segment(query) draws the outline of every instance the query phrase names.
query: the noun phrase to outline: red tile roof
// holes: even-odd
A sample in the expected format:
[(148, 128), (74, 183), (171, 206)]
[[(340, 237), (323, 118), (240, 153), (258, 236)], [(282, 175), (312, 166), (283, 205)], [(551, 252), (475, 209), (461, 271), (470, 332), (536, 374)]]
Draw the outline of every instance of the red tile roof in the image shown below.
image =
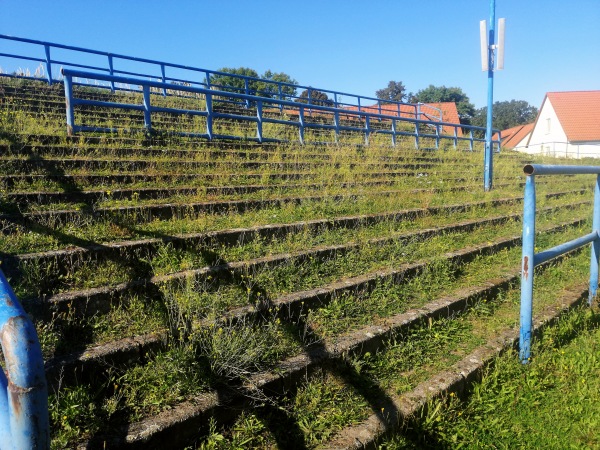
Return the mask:
[[(516, 147), (520, 142), (530, 134), (534, 127), (534, 123), (524, 125), (520, 125), (501, 131), (502, 140), (501, 144), (503, 148), (507, 148), (511, 149)], [(497, 133), (493, 135), (493, 140), (495, 140), (499, 137)]]
[(548, 99), (553, 107), (565, 133), (569, 142), (600, 141), (600, 91), (572, 91), (570, 92), (548, 92), (544, 101)]
[[(435, 121), (439, 121), (439, 112), (433, 108), (442, 110), (442, 121), (448, 123), (460, 124), (460, 120), (455, 102), (442, 102), (440, 103), (428, 103), (420, 105), (420, 114), (418, 119)], [(399, 110), (397, 104), (381, 104), (381, 114), (410, 118), (415, 118), (415, 106), (409, 105), (400, 105)], [(368, 106), (361, 106), (361, 111), (378, 114), (380, 106), (376, 104)], [(454, 127), (445, 126), (441, 128), (443, 134), (454, 135)], [(358, 111), (358, 106), (353, 106), (344, 108), (353, 111)], [(462, 127), (457, 128), (457, 136), (462, 137)]]

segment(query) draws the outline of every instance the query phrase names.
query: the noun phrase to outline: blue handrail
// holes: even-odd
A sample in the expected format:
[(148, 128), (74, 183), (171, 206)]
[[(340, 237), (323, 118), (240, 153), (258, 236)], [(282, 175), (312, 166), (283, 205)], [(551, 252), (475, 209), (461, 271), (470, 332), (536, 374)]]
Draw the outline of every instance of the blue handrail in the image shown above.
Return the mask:
[[(49, 84), (60, 79), (54, 77), (53, 65), (71, 68), (84, 69), (112, 75), (140, 77), (152, 80), (159, 80), (164, 83), (188, 83), (206, 88), (223, 87), (213, 82), (214, 76), (225, 76), (243, 80), (245, 87), (236, 92), (248, 95), (268, 94), (264, 92), (251, 92), (248, 87), (250, 82), (259, 82), (264, 85), (273, 86), (267, 91), (271, 95), (275, 94), (280, 100), (298, 98), (298, 96), (285, 94), (285, 88), (307, 90), (309, 103), (312, 104), (311, 93), (318, 90), (333, 97), (333, 106), (337, 107), (354, 106), (360, 109), (371, 103), (379, 107), (391, 104), (411, 108), (415, 119), (421, 119), (426, 116), (431, 121), (443, 121), (443, 115), (441, 109), (427, 104), (418, 104), (390, 101), (332, 90), (294, 84), (210, 70), (184, 65), (155, 60), (124, 55), (79, 47), (11, 36), (0, 34), (0, 41), (7, 40), (31, 44), (44, 51), (44, 57), (30, 56), (0, 52), (0, 57), (11, 58), (41, 63), (45, 68), (46, 78)], [(52, 58), (52, 49), (58, 49), (105, 57), (107, 64), (103, 66), (82, 64), (79, 60), (73, 61), (58, 60)], [(154, 74), (136, 72), (115, 68), (118, 60), (146, 64), (152, 66), (155, 72)], [(187, 79), (179, 77), (167, 76), (167, 68), (176, 71), (190, 71), (194, 73), (193, 77)], [(111, 82), (111, 89), (115, 91), (115, 86)], [(195, 77), (200, 74), (200, 81)], [(226, 90), (234, 89), (228, 86)], [(342, 98), (349, 100), (342, 102)]]
[[(206, 133), (180, 133), (176, 134), (212, 139), (243, 139), (239, 136), (214, 134), (213, 129), (213, 119), (223, 118), (256, 123), (256, 138), (245, 138), (259, 142), (282, 142), (282, 140), (266, 138), (263, 134), (263, 123), (271, 123), (298, 127), (300, 144), (304, 144), (304, 132), (306, 128), (333, 130), (337, 140), (341, 131), (350, 131), (364, 133), (366, 145), (372, 132), (376, 132), (370, 127), (370, 122), (376, 120), (390, 124), (390, 129), (377, 129), (377, 133), (391, 135), (392, 145), (396, 145), (396, 136), (414, 136), (417, 148), (421, 137), (435, 138), (437, 148), (441, 139), (449, 139), (456, 145), (459, 140), (469, 141), (472, 150), (474, 141), (485, 141), (473, 136), (473, 130), (484, 130), (484, 128), (444, 122), (434, 122), (389, 114), (370, 112), (372, 108), (354, 109), (303, 103), (216, 90), (183, 85), (174, 85), (158, 81), (136, 79), (67, 69), (63, 69), (66, 104), (67, 130), (69, 135), (82, 131), (117, 132), (116, 128), (107, 128), (79, 126), (75, 123), (74, 106), (81, 105), (108, 107), (143, 111), (145, 128), (149, 132), (153, 131), (152, 112), (162, 112), (200, 116), (206, 118)], [(74, 79), (100, 81), (115, 84), (127, 85), (132, 92), (142, 92), (142, 104), (126, 104), (115, 101), (103, 101), (75, 98), (73, 90)], [(167, 89), (203, 95), (206, 101), (204, 109), (192, 110), (151, 106), (151, 89), (160, 92)], [(213, 103), (224, 99), (251, 104), (256, 108), (256, 115), (251, 116), (217, 111), (213, 108)], [(264, 114), (264, 105), (270, 105), (274, 110), (286, 112), (276, 118)], [(306, 122), (306, 110), (319, 115), (324, 122)], [(397, 122), (411, 123), (414, 127), (414, 132), (397, 130)], [(341, 125), (340, 117), (351, 118), (361, 123), (361, 126)], [(420, 125), (434, 126), (435, 133), (425, 133), (419, 130)], [(443, 135), (439, 129), (444, 126), (454, 128), (453, 135)], [(458, 136), (458, 128), (470, 130), (470, 137)], [(290, 118), (297, 115), (298, 121)], [(333, 118), (333, 123), (325, 122)], [(104, 86), (94, 85), (99, 88)]]
[[(524, 172), (527, 176), (525, 185), (522, 248), (520, 324), (520, 360), (526, 364), (530, 358), (534, 272), (535, 267), (547, 261), (591, 242), (591, 253), (589, 291), (589, 297), (588, 302), (590, 306), (597, 292), (598, 282), (600, 247), (600, 166), (537, 165), (533, 164), (524, 166)], [(596, 174), (592, 231), (586, 235), (535, 254), (535, 224), (536, 208), (535, 175), (558, 175), (560, 174)]]
[(34, 326), (18, 301), (0, 269), (0, 340), (6, 364), (4, 371), (0, 370), (0, 448), (10, 450), (33, 449), (46, 449), (50, 447), (47, 389), (44, 366), (41, 349)]

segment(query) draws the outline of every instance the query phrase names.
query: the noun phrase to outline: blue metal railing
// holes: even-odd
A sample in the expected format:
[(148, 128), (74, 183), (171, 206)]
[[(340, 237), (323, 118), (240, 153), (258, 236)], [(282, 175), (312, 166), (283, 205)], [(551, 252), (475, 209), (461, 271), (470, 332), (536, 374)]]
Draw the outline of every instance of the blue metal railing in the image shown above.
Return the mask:
[[(176, 86), (158, 81), (136, 79), (67, 69), (63, 69), (66, 104), (67, 130), (69, 135), (81, 131), (116, 132), (117, 128), (93, 127), (75, 124), (74, 107), (78, 105), (118, 108), (128, 110), (143, 111), (145, 129), (150, 132), (157, 131), (153, 126), (152, 113), (159, 112), (199, 116), (205, 118), (205, 130), (196, 132), (175, 134), (212, 139), (252, 140), (260, 143), (269, 142), (283, 142), (284, 140), (266, 137), (262, 127), (267, 123), (285, 125), (298, 128), (299, 143), (305, 144), (305, 130), (313, 129), (334, 131), (336, 143), (342, 131), (363, 133), (366, 145), (373, 133), (390, 135), (392, 145), (396, 145), (396, 137), (401, 136), (413, 136), (418, 149), (420, 138), (433, 138), (437, 149), (441, 139), (451, 140), (455, 148), (459, 141), (468, 141), (471, 151), (475, 142), (484, 142), (483, 138), (475, 138), (472, 131), (485, 130), (483, 128), (443, 122), (434, 122), (374, 112), (366, 108), (362, 110), (319, 105), (310, 105), (297, 102), (183, 85)], [(81, 82), (100, 81), (106, 83), (128, 85), (130, 91), (141, 93), (142, 104), (119, 103), (115, 101), (103, 101), (78, 98), (74, 95), (73, 86), (77, 78)], [(205, 98), (204, 107), (196, 110), (160, 107), (152, 105), (152, 95), (165, 89), (177, 90), (187, 93), (199, 94)], [(256, 124), (256, 137), (215, 134), (213, 124), (216, 119), (229, 119)], [(236, 114), (215, 109), (214, 104), (224, 99), (248, 103), (256, 111), (255, 115)], [(399, 130), (398, 123), (407, 123), (412, 125), (414, 131)], [(370, 125), (376, 121), (390, 127), (374, 129)], [(459, 136), (458, 129), (469, 129), (469, 137)], [(442, 133), (441, 127), (453, 128), (454, 133), (446, 135)], [(343, 125), (342, 119), (352, 120), (361, 125)], [(425, 126), (435, 131), (427, 133), (419, 128)], [(319, 121), (307, 121), (307, 117), (319, 117)], [(98, 88), (104, 86), (91, 84)]]
[(4, 371), (0, 370), (0, 448), (10, 450), (33, 449), (47, 449), (50, 445), (47, 389), (44, 366), (41, 349), (33, 323), (21, 306), (0, 269), (0, 340), (6, 365)]
[[(331, 105), (337, 108), (357, 107), (359, 111), (365, 108), (380, 108), (392, 105), (403, 108), (403, 114), (418, 119), (441, 122), (444, 118), (441, 109), (427, 104), (418, 104), (389, 101), (326, 89), (312, 87), (241, 75), (209, 70), (195, 67), (77, 47), (0, 34), (0, 41), (13, 41), (32, 46), (33, 53), (40, 56), (30, 56), (0, 52), (0, 57), (38, 63), (44, 67), (46, 78), (49, 84), (60, 80), (56, 67), (81, 69), (111, 75), (140, 78), (174, 84), (186, 84), (207, 89), (215, 88), (237, 93), (262, 97), (275, 97), (281, 100), (292, 100), (300, 98), (293, 93), (298, 89), (307, 91), (306, 101), (310, 104), (314, 104), (311, 93), (319, 91), (331, 96)], [(223, 76), (239, 80), (244, 87), (240, 88), (220, 85), (214, 81)], [(75, 52), (79, 55), (72, 60), (52, 58), (52, 55), (57, 51)], [(101, 57), (105, 64), (84, 64), (80, 61), (86, 57)], [(125, 65), (133, 62), (136, 69), (119, 69), (118, 65)], [(149, 66), (150, 73), (141, 73), (138, 66)], [(264, 86), (264, 90), (253, 90), (251, 86), (257, 83)], [(113, 91), (119, 88), (112, 81), (110, 87)], [(20, 77), (35, 78), (21, 73)], [(168, 88), (164, 88), (163, 95), (167, 95)]]
[[(535, 267), (547, 261), (591, 242), (591, 254), (589, 292), (589, 304), (591, 305), (598, 289), (598, 268), (600, 252), (600, 166), (581, 166), (539, 165), (533, 164), (524, 166), (524, 171), (527, 176), (526, 180), (524, 198), (521, 285), (520, 327), (520, 359), (524, 363), (529, 361), (532, 327), (532, 314), (534, 271)], [(535, 254), (535, 226), (536, 206), (535, 175), (556, 175), (558, 174), (597, 174), (594, 192), (594, 202), (592, 232), (583, 236), (541, 252)]]

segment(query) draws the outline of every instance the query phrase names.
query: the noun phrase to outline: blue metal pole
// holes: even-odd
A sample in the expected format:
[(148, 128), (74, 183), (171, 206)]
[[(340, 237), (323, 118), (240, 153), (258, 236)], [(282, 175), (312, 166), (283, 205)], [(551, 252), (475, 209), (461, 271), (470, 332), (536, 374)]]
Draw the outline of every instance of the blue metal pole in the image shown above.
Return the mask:
[(67, 132), (69, 136), (73, 135), (75, 130), (74, 123), (73, 95), (72, 82), (72, 75), (65, 75), (64, 80), (65, 98), (66, 110)]
[(303, 106), (299, 106), (299, 136), (300, 144), (304, 146), (304, 130), (305, 126), (304, 119), (304, 108)]
[(594, 299), (597, 293), (599, 270), (600, 244), (600, 175), (597, 175), (594, 192), (593, 229), (592, 231), (598, 235), (592, 243), (591, 248), (590, 280), (589, 295), (588, 303), (591, 306)]
[(534, 175), (528, 175), (526, 180), (524, 200), (522, 251), (521, 292), (520, 321), (520, 359), (522, 363), (527, 363), (530, 357), (530, 346), (531, 340), (532, 318), (533, 289), (534, 275), (535, 227), (536, 205)]
[[(113, 57), (110, 53), (108, 56), (109, 72), (109, 73), (112, 77), (114, 75), (113, 58)], [(114, 94), (115, 90), (115, 85), (114, 81), (110, 81), (111, 90)]]
[(147, 132), (151, 133), (152, 129), (151, 116), (150, 93), (150, 87), (147, 85), (143, 85), (143, 95), (144, 117), (144, 124)]
[[(166, 82), (165, 65), (163, 64), (160, 65), (161, 71), (161, 78), (163, 83), (167, 83)], [(166, 88), (163, 88), (163, 96), (167, 97), (167, 92)]]
[(488, 191), (492, 189), (493, 175), (493, 159), (492, 136), (493, 83), (494, 61), (495, 23), (495, 0), (490, 0), (490, 14), (488, 48), (488, 90), (487, 113), (486, 139), (485, 143), (484, 162), (484, 190)]
[(50, 53), (50, 46), (46, 44), (47, 45), (44, 45), (46, 60), (46, 71), (48, 83), (50, 86), (52, 83), (52, 69)]
[(258, 142), (261, 143), (263, 142), (263, 123), (262, 108), (263, 102), (259, 100), (258, 102), (257, 100), (257, 134)]
[[(213, 139), (213, 114), (212, 95), (207, 93), (205, 94), (206, 112), (207, 113), (206, 120), (206, 130), (209, 141)], [(206, 78), (209, 84), (209, 76), (207, 73)]]
[(5, 371), (0, 371), (0, 443), (2, 449), (48, 449), (50, 445), (47, 389), (43, 358), (38, 338), (33, 324), (21, 306), (0, 269), (0, 340), (5, 361)]

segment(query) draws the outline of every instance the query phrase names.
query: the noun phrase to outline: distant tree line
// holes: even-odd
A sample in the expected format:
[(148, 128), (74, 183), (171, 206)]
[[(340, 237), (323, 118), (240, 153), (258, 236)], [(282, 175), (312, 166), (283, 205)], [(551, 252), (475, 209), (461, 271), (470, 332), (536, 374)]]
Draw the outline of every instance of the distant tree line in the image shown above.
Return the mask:
[(236, 75), (253, 78), (248, 80), (248, 94), (272, 98), (279, 96), (279, 89), (276, 82), (285, 83), (281, 89), (281, 93), (284, 99), (290, 99), (296, 96), (297, 88), (296, 90), (297, 81), (287, 74), (283, 72), (276, 73), (268, 70), (260, 76), (254, 69), (244, 67), (234, 68), (229, 68), (225, 67), (217, 70), (223, 74), (211, 74), (211, 84), (225, 91), (232, 92), (245, 93), (246, 83), (244, 78), (228, 75), (227, 74)]
[[(487, 107), (476, 109), (470, 100), (467, 94), (463, 92), (461, 88), (431, 85), (415, 93), (407, 93), (404, 84), (400, 81), (390, 81), (387, 87), (376, 91), (377, 98), (386, 101), (406, 101), (412, 103), (431, 103), (452, 102), (456, 104), (461, 124), (485, 127), (487, 120)], [(493, 106), (493, 128), (501, 130), (533, 122), (538, 114), (537, 108), (522, 100), (512, 100), (510, 101), (495, 102)]]

